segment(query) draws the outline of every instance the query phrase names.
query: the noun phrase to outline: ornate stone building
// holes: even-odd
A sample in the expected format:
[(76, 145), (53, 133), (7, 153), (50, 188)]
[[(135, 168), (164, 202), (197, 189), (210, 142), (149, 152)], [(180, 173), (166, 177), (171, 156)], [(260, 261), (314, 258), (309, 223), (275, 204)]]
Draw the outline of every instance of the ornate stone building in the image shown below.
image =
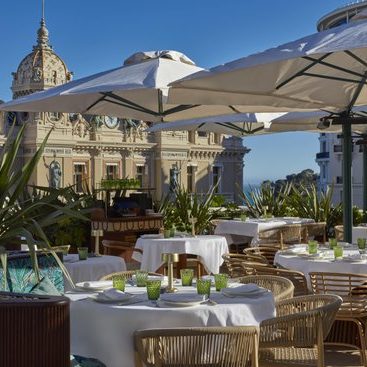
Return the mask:
[[(144, 187), (155, 188), (154, 196), (159, 199), (163, 193), (169, 190), (170, 180), (174, 174), (180, 184), (186, 187), (191, 191), (201, 193), (207, 192), (210, 185), (220, 180), (218, 191), (229, 198), (238, 201), (236, 193), (238, 184), (242, 188), (243, 180), (243, 157), (249, 150), (242, 145), (242, 139), (222, 136), (214, 133), (205, 134), (201, 133), (177, 132), (146, 133), (147, 122), (127, 120), (104, 116), (83, 116), (79, 114), (53, 113), (3, 113), (1, 135), (5, 140), (10, 126), (15, 120), (16, 125), (29, 124), (26, 131), (21, 159), (23, 162), (32, 157), (51, 128), (53, 128), (42, 158), (32, 178), (32, 184), (59, 187), (75, 184), (77, 190), (82, 190), (82, 182), (87, 182), (92, 187), (99, 187), (102, 178), (116, 178), (135, 177), (139, 179)], [(23, 59), (13, 76), (12, 91), (15, 98), (71, 81), (72, 75), (65, 63), (53, 50), (49, 42), (49, 35), (43, 18), (37, 36), (37, 43), (30, 54)]]

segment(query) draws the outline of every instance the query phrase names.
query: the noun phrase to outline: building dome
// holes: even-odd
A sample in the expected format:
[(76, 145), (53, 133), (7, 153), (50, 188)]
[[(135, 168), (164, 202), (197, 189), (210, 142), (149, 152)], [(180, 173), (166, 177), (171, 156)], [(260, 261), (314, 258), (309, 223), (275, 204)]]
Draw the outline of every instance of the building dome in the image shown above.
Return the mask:
[(53, 50), (49, 43), (49, 33), (46, 27), (44, 19), (42, 18), (39, 29), (37, 33), (37, 44), (33, 47), (33, 51), (24, 58), (19, 65), (17, 71), (11, 75), (13, 75), (12, 91), (13, 91), (13, 98), (17, 98), (38, 91), (50, 88), (67, 82), (71, 80), (72, 74), (67, 68), (63, 61)]

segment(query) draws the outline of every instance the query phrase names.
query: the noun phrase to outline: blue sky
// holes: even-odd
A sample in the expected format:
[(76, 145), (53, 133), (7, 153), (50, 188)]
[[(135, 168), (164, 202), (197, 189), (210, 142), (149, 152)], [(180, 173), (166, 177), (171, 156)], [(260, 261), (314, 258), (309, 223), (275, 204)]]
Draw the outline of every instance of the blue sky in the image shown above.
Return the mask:
[[(50, 33), (50, 39), (56, 53), (62, 57), (76, 78), (121, 65), (124, 59), (136, 51), (148, 50), (171, 49), (178, 50), (186, 54), (200, 66), (210, 67), (316, 32), (316, 21), (329, 11), (346, 4), (347, 1), (335, 0), (225, 0), (154, 0), (136, 0), (132, 1), (110, 0), (46, 0), (46, 23)], [(282, 178), (286, 175), (307, 168), (318, 170), (315, 160), (315, 155), (319, 148), (317, 134), (289, 133), (245, 139), (245, 145), (253, 150), (245, 158), (245, 182), (253, 183), (263, 179), (273, 179)], [(0, 99), (7, 100), (11, 99), (11, 72), (15, 71), (22, 58), (30, 52), (36, 40), (36, 33), (41, 15), (41, 0), (1, 0), (0, 31), (2, 43), (2, 53), (0, 59)]]

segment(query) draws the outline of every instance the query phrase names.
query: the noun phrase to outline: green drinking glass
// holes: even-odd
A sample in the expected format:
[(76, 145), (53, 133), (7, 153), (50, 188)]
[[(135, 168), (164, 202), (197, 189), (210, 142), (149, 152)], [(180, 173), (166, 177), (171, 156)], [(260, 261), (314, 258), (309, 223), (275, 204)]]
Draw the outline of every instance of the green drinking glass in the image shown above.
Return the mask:
[(215, 281), (215, 285), (216, 291), (221, 291), (221, 289), (226, 288), (228, 284), (228, 278), (229, 278), (228, 274), (218, 273), (220, 274), (215, 274), (214, 277)]
[(87, 260), (88, 256), (88, 247), (79, 247), (78, 250), (79, 260)]
[(337, 240), (336, 238), (329, 238), (329, 245), (330, 249), (332, 249), (336, 246), (338, 245)]
[(120, 275), (112, 276), (113, 288), (117, 289), (121, 291), (125, 291), (125, 287), (126, 279), (124, 276)]
[(240, 215), (240, 220), (242, 221), (246, 221), (247, 219), (247, 215), (243, 214)]
[(149, 300), (158, 300), (160, 296), (161, 286), (161, 281), (159, 280), (147, 280), (146, 283), (147, 295)]
[(208, 297), (210, 296), (211, 280), (209, 279), (197, 279), (197, 293), (200, 295), (207, 295)]
[(143, 270), (137, 270), (136, 272), (135, 270), (136, 282), (137, 287), (145, 287), (148, 279), (148, 272)]
[(318, 248), (318, 242), (313, 240), (308, 242), (308, 250), (309, 254), (317, 254)]
[(193, 276), (194, 278), (194, 273), (193, 269), (182, 269), (181, 268), (180, 273), (181, 278), (182, 286), (192, 286)]
[(361, 250), (365, 250), (366, 248), (366, 238), (358, 238), (357, 241), (358, 248)]
[(334, 247), (334, 255), (335, 259), (340, 258), (344, 257), (343, 256), (343, 247), (339, 245), (338, 245)]
[(175, 237), (176, 231), (176, 227), (174, 226), (173, 225), (170, 229), (170, 237)]

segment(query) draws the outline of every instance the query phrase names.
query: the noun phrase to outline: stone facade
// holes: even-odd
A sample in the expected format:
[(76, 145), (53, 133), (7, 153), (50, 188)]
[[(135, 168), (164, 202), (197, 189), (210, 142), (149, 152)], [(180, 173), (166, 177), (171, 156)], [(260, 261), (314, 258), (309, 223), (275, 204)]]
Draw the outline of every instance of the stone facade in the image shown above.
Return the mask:
[[(214, 133), (174, 132), (146, 133), (147, 122), (118, 119), (105, 116), (86, 116), (78, 114), (54, 113), (9, 113), (1, 114), (0, 144), (5, 140), (11, 124), (15, 121), (16, 125), (28, 123), (22, 149), (21, 161), (25, 162), (31, 158), (51, 128), (53, 128), (42, 158), (31, 180), (32, 184), (46, 186), (63, 187), (74, 183), (78, 191), (82, 189), (82, 182), (87, 182), (89, 186), (98, 188), (102, 178), (113, 178), (138, 177), (144, 187), (155, 188), (154, 196), (159, 199), (164, 193), (169, 191), (170, 181), (173, 170), (179, 183), (196, 193), (204, 193), (221, 177), (218, 191), (232, 200), (238, 201), (237, 186), (243, 187), (243, 159), (248, 150), (242, 145), (242, 139), (223, 136)], [(71, 81), (72, 75), (65, 63), (53, 50), (49, 43), (48, 31), (42, 18), (37, 40), (32, 52), (23, 59), (13, 77), (12, 91), (15, 98)]]

